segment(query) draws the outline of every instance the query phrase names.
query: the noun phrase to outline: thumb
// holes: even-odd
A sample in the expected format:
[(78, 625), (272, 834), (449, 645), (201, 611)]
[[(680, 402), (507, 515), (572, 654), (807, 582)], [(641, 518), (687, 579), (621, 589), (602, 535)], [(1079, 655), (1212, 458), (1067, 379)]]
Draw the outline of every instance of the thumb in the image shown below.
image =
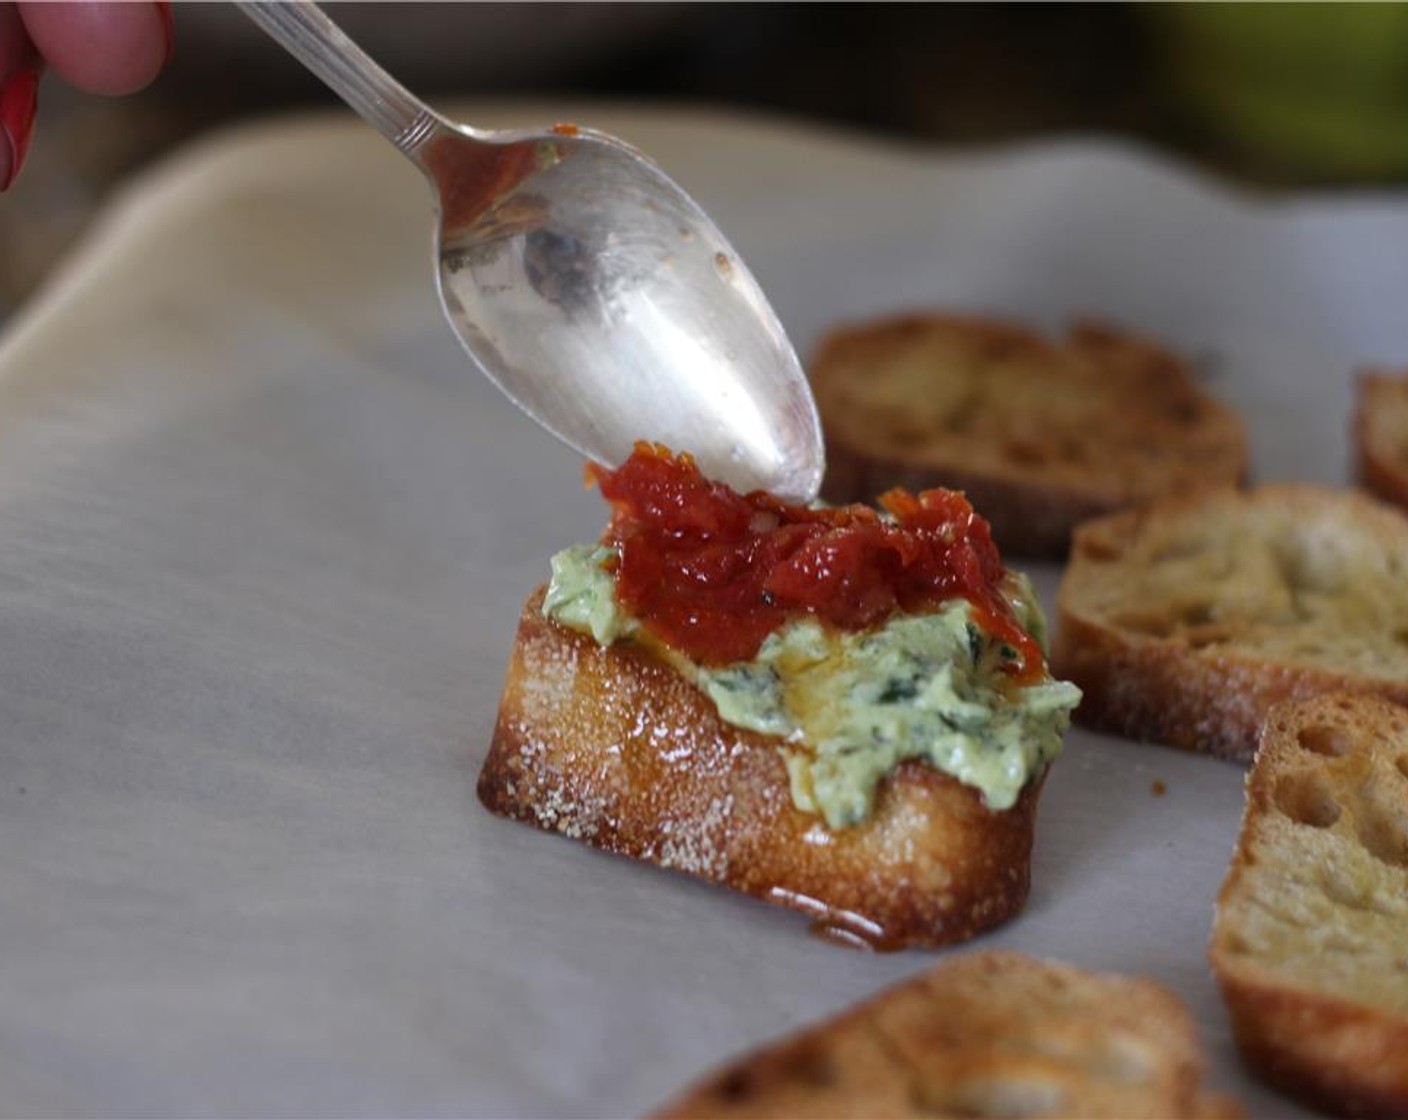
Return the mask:
[(171, 8), (169, 2), (113, 3), (95, 2), (41, 3), (23, 0), (16, 5), (32, 43), (55, 73), (80, 90), (102, 94), (126, 94), (145, 87), (159, 74), (171, 55), (174, 42)]
[(28, 150), (35, 112), (40, 62), (26, 31), (16, 7), (9, 3), (0, 3), (0, 191), (6, 190), (18, 175)]

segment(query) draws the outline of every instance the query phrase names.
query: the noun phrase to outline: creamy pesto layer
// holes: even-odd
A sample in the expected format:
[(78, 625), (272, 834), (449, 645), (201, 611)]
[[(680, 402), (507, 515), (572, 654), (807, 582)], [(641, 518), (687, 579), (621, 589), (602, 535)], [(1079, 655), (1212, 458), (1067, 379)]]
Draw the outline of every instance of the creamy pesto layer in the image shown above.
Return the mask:
[(620, 607), (615, 598), (613, 577), (603, 566), (613, 553), (610, 549), (596, 544), (580, 544), (569, 547), (551, 558), (551, 575), (542, 609), (544, 615), (570, 628), (589, 633), (601, 645), (608, 645), (635, 628), (634, 621)]
[[(882, 627), (859, 633), (831, 630), (808, 615), (791, 621), (766, 639), (754, 660), (722, 666), (701, 666), (675, 654), (671, 660), (712, 699), (725, 722), (781, 738), (795, 805), (822, 816), (833, 829), (861, 823), (871, 814), (876, 788), (888, 772), (905, 759), (921, 759), (979, 791), (993, 810), (1009, 809), (1027, 782), (1056, 756), (1080, 692), (1074, 685), (1045, 678), (1029, 685), (1017, 685), (1002, 666), (1016, 655), (1009, 647), (980, 628), (967, 601), (957, 598), (933, 613), (895, 616)], [(557, 555), (543, 613), (606, 644), (636, 632), (638, 624), (616, 603), (612, 576), (601, 567), (611, 551), (596, 545), (578, 545)], [(1027, 579), (1013, 572), (1003, 589), (1025, 628), (1045, 646), (1045, 622)]]

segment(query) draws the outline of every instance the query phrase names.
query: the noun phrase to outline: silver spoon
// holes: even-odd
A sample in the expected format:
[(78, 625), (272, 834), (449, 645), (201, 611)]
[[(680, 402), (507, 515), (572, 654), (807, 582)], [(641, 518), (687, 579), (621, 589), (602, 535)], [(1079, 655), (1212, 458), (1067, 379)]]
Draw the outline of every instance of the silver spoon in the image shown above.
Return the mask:
[(705, 473), (742, 490), (765, 489), (799, 502), (816, 497), (825, 462), (816, 408), (797, 356), (753, 276), (704, 211), (643, 154), (612, 136), (564, 124), (536, 132), (479, 131), (445, 119), (391, 78), (311, 3), (243, 2), (242, 10), (344, 99), (426, 175), (437, 197), (439, 217), (435, 241), (438, 291), (451, 326), (480, 368), (528, 414), (578, 452), (611, 466), (621, 462), (640, 438), (692, 453)]

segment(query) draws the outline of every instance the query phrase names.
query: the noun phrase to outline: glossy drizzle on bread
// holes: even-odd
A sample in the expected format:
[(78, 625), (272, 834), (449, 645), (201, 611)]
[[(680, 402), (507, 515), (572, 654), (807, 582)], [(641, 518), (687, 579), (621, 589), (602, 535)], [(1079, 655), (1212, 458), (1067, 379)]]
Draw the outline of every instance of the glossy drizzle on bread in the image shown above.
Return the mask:
[(1016, 912), (1027, 894), (1036, 799), (1079, 693), (1047, 673), (1039, 608), (1025, 580), (1004, 569), (983, 522), (959, 494), (886, 494), (889, 518), (867, 508), (813, 510), (785, 505), (763, 494), (743, 496), (702, 478), (689, 458), (644, 445), (616, 472), (595, 471), (614, 512), (601, 542), (566, 549), (554, 560), (554, 583), (531, 596), (520, 621), (495, 733), (478, 787), (488, 808), (605, 849), (694, 874), (809, 914), (832, 932), (877, 946), (936, 945), (966, 938)]

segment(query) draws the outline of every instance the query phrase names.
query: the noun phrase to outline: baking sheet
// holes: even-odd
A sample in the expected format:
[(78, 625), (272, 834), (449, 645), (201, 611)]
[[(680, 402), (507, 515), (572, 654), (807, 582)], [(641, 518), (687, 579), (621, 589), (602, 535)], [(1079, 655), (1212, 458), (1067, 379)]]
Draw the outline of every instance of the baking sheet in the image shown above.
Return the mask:
[[(358, 121), (334, 115), (259, 125), (202, 143), (130, 186), (51, 286), (0, 339), (0, 1110), (7, 1114), (621, 1116), (648, 1109), (728, 1055), (835, 1010), (932, 964), (938, 953), (866, 955), (809, 938), (801, 917), (488, 816), (473, 797), (518, 608), (557, 547), (598, 534), (604, 510), (579, 484), (580, 463), (470, 371), (438, 314), (429, 262), (429, 200), (416, 172)], [(1057, 323), (1088, 313), (1155, 335), (1197, 356), (1211, 387), (1250, 418), (1258, 477), (1344, 481), (1353, 367), (1408, 361), (1408, 198), (1358, 195), (1276, 201), (1239, 195), (1144, 152), (1085, 140), (950, 154), (705, 111), (474, 105), (459, 116), (492, 127), (570, 119), (620, 133), (652, 153), (711, 210), (753, 267), (803, 354), (834, 320), (939, 304)], [(1188, 1001), (1213, 1058), (1216, 1085), (1239, 1092), (1257, 1116), (1301, 1114), (1242, 1075), (1203, 955), (1213, 906), (1240, 817), (1242, 771), (1230, 765), (1075, 730), (1043, 796), (1030, 902), (1021, 918), (976, 942), (1164, 980)], [(1049, 604), (1059, 572), (1032, 568)]]

